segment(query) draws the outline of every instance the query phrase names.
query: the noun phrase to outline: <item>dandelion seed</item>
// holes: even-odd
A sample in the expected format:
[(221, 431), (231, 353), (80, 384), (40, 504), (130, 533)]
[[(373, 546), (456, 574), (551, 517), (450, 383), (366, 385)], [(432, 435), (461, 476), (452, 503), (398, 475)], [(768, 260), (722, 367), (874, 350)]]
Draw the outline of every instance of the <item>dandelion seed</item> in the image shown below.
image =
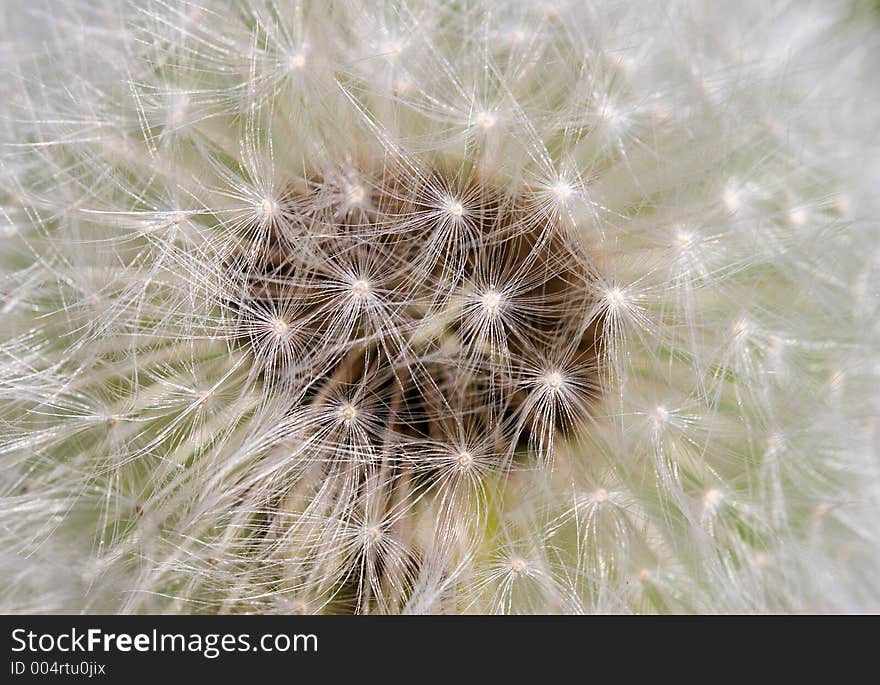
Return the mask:
[(593, 501), (598, 504), (602, 504), (608, 501), (609, 495), (608, 491), (603, 488), (600, 488), (595, 491), (592, 497)]
[(743, 340), (750, 334), (751, 328), (750, 322), (744, 318), (738, 318), (733, 324), (732, 329), (732, 333), (735, 340)]
[(564, 380), (562, 376), (559, 372), (553, 371), (546, 374), (544, 378), (544, 382), (547, 388), (552, 392), (556, 392), (562, 387)]
[(380, 52), (390, 60), (395, 60), (403, 52), (403, 45), (399, 42), (388, 42), (383, 45)]
[(282, 337), (289, 331), (289, 324), (284, 320), (279, 318), (274, 321), (272, 325), (272, 329), (277, 336)]
[(493, 317), (497, 315), (503, 302), (503, 299), (501, 294), (494, 290), (488, 290), (482, 294), (480, 298), (481, 305), (484, 311), (488, 316)]
[(769, 435), (767, 439), (767, 452), (768, 456), (776, 455), (783, 447), (785, 443), (785, 438), (780, 432), (774, 432)]
[(298, 71), (303, 69), (306, 63), (305, 55), (301, 53), (297, 53), (289, 57), (288, 62), (288, 68), (292, 71)]
[(833, 207), (838, 214), (843, 217), (849, 217), (852, 209), (852, 203), (849, 195), (845, 193), (838, 193), (834, 195), (833, 203)]
[(362, 279), (357, 279), (352, 284), (351, 288), (353, 297), (358, 300), (365, 300), (370, 296), (372, 289), (369, 281)]
[(359, 185), (355, 185), (348, 190), (346, 194), (346, 201), (349, 206), (359, 206), (364, 202), (366, 195), (364, 188)]
[(339, 413), (340, 417), (347, 423), (353, 422), (358, 416), (358, 412), (356, 408), (351, 404), (346, 403), (340, 408)]
[(276, 200), (267, 197), (262, 200), (259, 205), (259, 212), (261, 216), (268, 218), (274, 218), (278, 216), (279, 210), (279, 206)]
[(294, 601), (291, 605), (290, 613), (296, 615), (308, 615), (312, 613), (309, 608), (309, 604), (301, 600), (297, 600), (299, 601)]
[(842, 392), (846, 376), (843, 371), (836, 370), (831, 373), (828, 384), (830, 393), (832, 400), (838, 401)]
[(681, 230), (675, 233), (675, 245), (678, 251), (683, 253), (688, 251), (693, 245), (694, 238), (693, 233), (686, 231), (681, 231)]
[(574, 192), (574, 189), (572, 185), (562, 180), (560, 180), (551, 187), (552, 193), (560, 204), (565, 204), (570, 199)]
[(670, 416), (669, 412), (663, 405), (658, 405), (654, 410), (654, 419), (658, 425), (662, 425), (666, 424), (669, 420)]
[(804, 225), (807, 220), (807, 211), (803, 208), (792, 208), (787, 212), (786, 217), (787, 221), (790, 225), (798, 227)]
[(756, 552), (750, 556), (750, 563), (756, 568), (761, 569), (765, 567), (769, 564), (769, 558), (766, 553), (762, 552)]
[(651, 109), (651, 116), (654, 124), (659, 127), (669, 122), (673, 115), (673, 111), (671, 108), (661, 105), (657, 105)]
[(616, 312), (626, 309), (628, 305), (628, 299), (624, 291), (618, 287), (612, 287), (605, 291), (604, 298), (609, 310)]
[(461, 203), (453, 200), (449, 200), (445, 206), (445, 211), (451, 216), (455, 218), (459, 218), (463, 216), (464, 212), (464, 208)]
[(488, 111), (482, 111), (477, 114), (475, 121), (480, 128), (486, 130), (493, 128), (497, 122), (497, 118), (496, 115)]
[(724, 498), (720, 490), (713, 488), (706, 491), (703, 496), (703, 503), (705, 508), (710, 511), (714, 511), (718, 509)]
[(169, 121), (172, 127), (180, 127), (185, 124), (188, 116), (188, 109), (187, 105), (181, 105), (170, 112)]
[(600, 116), (602, 120), (609, 124), (613, 124), (618, 118), (618, 111), (611, 103), (605, 102), (600, 109)]
[(742, 204), (741, 192), (737, 188), (730, 184), (727, 185), (722, 194), (722, 201), (728, 212), (733, 213), (737, 212), (740, 208)]

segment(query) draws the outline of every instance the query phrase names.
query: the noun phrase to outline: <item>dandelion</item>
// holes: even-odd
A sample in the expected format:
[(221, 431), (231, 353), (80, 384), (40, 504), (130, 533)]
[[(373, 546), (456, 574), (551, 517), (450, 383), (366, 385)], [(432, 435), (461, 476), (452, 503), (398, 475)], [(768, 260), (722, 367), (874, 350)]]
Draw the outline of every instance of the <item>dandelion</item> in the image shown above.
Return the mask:
[(878, 368), (876, 201), (875, 14), (855, 3), (747, 3), (736, 11), (683, 1), (659, 8), (618, 3), (346, 2), (333, 4), (154, 0), (39, 3), (0, 10), (3, 49), (0, 191), (0, 602), (6, 612), (243, 613), (871, 612), (880, 608), (877, 452)]

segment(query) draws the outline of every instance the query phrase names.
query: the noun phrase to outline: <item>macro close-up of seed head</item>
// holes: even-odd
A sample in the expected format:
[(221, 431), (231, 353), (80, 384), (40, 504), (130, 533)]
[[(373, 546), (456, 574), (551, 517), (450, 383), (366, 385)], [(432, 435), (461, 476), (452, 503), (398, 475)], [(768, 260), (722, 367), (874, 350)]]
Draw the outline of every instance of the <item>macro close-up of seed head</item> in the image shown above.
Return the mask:
[(0, 605), (6, 613), (267, 614), (843, 613), (880, 611), (880, 322), (879, 125), (880, 12), (868, 1), (747, 2), (736, 10), (718, 2), (284, 2), (273, 0), (46, 0), (7, 3), (0, 11), (0, 460)]

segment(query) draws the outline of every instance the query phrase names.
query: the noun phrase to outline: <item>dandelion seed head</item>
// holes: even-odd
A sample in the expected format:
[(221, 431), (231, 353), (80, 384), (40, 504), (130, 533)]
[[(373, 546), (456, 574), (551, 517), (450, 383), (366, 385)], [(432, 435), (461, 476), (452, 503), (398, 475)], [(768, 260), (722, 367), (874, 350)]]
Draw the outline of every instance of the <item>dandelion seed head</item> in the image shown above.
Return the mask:
[(0, 260), (3, 494), (14, 504), (0, 515), (1, 604), (13, 613), (353, 612), (358, 613), (756, 613), (871, 611), (880, 606), (877, 507), (876, 276), (874, 67), (879, 49), (866, 14), (848, 5), (748, 1), (745, 11), (607, 3), (378, 3), (343, 3), (326, 13), (307, 3), (154, 3), (144, 12), (121, 0), (104, 0), (77, 10), (11, 12), (5, 76), (0, 174)]

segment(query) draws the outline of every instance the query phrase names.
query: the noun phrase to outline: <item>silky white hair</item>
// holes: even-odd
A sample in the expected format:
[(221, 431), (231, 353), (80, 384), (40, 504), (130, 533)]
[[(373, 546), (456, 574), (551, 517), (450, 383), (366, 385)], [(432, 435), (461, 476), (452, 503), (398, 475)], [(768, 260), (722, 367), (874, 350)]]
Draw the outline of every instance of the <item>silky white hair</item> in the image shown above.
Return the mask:
[(878, 211), (878, 13), (860, 2), (635, 3), (608, 1), (337, 2), (67, 0), (5, 3), (2, 11), (0, 142), (0, 608), (7, 612), (324, 612), (411, 613), (852, 612), (880, 610)]

